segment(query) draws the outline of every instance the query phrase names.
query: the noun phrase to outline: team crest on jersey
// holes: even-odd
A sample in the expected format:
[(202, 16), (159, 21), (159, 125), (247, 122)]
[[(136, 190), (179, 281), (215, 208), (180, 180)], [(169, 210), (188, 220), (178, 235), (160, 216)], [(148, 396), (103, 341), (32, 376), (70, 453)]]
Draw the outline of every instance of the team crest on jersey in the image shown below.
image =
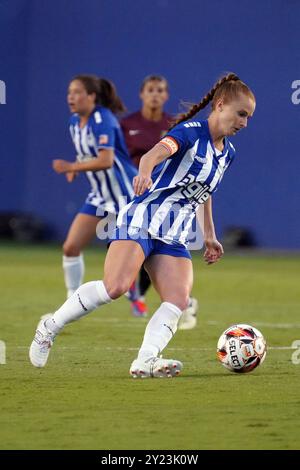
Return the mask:
[(99, 136), (99, 143), (100, 145), (104, 145), (108, 143), (108, 135), (104, 134), (103, 134)]

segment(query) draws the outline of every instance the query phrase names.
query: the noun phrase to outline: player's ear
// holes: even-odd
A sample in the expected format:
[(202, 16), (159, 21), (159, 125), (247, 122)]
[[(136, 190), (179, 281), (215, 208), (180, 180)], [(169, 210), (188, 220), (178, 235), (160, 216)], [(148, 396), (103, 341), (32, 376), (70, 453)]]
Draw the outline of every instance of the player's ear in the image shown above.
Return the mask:
[(96, 93), (94, 92), (88, 95), (91, 101), (94, 103), (96, 102)]
[(220, 112), (224, 111), (223, 110), (224, 103), (223, 99), (220, 98), (219, 101), (218, 99), (215, 105), (215, 109), (219, 111)]

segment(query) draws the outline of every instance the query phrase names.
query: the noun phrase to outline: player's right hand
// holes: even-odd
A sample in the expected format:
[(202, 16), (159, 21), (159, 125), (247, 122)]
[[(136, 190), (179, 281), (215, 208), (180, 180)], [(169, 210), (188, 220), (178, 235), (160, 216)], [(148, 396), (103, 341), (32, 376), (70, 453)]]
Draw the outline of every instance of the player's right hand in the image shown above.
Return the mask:
[(137, 196), (142, 195), (145, 191), (151, 187), (153, 183), (151, 178), (146, 176), (140, 175), (138, 175), (134, 177), (133, 182), (133, 186), (134, 192)]

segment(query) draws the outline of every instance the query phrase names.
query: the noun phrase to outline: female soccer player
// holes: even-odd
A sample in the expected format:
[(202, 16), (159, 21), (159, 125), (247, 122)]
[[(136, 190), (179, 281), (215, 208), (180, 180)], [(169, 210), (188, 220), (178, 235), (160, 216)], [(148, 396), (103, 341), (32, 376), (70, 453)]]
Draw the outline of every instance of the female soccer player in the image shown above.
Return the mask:
[[(134, 165), (138, 168), (142, 156), (145, 154), (165, 135), (173, 120), (172, 116), (164, 112), (164, 106), (169, 97), (169, 87), (167, 79), (160, 75), (148, 75), (143, 79), (140, 89), (140, 97), (142, 104), (141, 110), (127, 116), (121, 120), (121, 126), (129, 153)], [(131, 309), (134, 316), (142, 317), (147, 315), (147, 306), (145, 300), (145, 296), (151, 284), (150, 277), (142, 265), (139, 277), (139, 282), (134, 282), (129, 290), (128, 297), (131, 302)], [(195, 327), (197, 322), (198, 301), (194, 298), (190, 298), (188, 308), (183, 311), (180, 321), (178, 325), (178, 329), (190, 329)]]
[[(121, 127), (124, 134), (125, 141), (133, 164), (138, 168), (142, 156), (152, 148), (166, 133), (169, 128), (172, 121), (172, 117), (163, 111), (164, 106), (169, 97), (168, 84), (167, 80), (161, 75), (150, 75), (145, 77), (141, 85), (139, 94), (142, 104), (142, 109), (127, 116), (121, 120)], [(128, 297), (131, 302), (131, 309), (134, 316), (143, 317), (147, 315), (147, 306), (145, 300), (145, 295), (151, 284), (149, 276), (142, 265), (138, 282), (134, 282), (130, 288), (128, 293)]]
[(118, 214), (120, 209), (130, 201), (134, 195), (132, 187), (132, 180), (137, 172), (131, 163), (120, 126), (114, 114), (125, 111), (123, 103), (117, 95), (114, 85), (110, 81), (90, 75), (78, 75), (70, 82), (67, 99), (72, 115), (70, 121), (70, 131), (77, 155), (77, 161), (73, 163), (57, 159), (53, 161), (53, 168), (58, 173), (65, 173), (68, 181), (72, 182), (79, 172), (84, 172), (91, 186), (90, 192), (84, 204), (73, 221), (63, 246), (63, 266), (67, 297), (71, 296), (82, 283), (84, 272), (84, 264), (82, 251), (96, 235), (96, 227), (99, 222), (107, 213)]
[[(211, 196), (218, 187), (224, 174), (234, 159), (235, 151), (228, 138), (247, 126), (248, 118), (253, 115), (255, 108), (255, 98), (251, 90), (235, 74), (231, 73), (219, 80), (203, 99), (177, 120), (175, 127), (141, 159), (138, 175), (134, 179), (135, 199), (120, 211), (116, 233), (106, 256), (103, 281), (94, 281), (83, 284), (46, 322), (40, 321), (29, 353), (32, 364), (37, 367), (45, 366), (55, 336), (69, 323), (80, 318), (100, 306), (116, 299), (126, 292), (137, 275), (142, 264), (146, 259), (146, 268), (162, 302), (148, 323), (137, 359), (131, 364), (130, 373), (133, 377), (170, 377), (178, 375), (183, 367), (181, 361), (164, 359), (159, 356), (176, 332), (178, 321), (187, 304), (193, 280), (191, 257), (186, 247), (186, 238), (197, 208), (200, 204), (204, 204), (204, 233), (206, 249), (203, 257), (208, 264), (216, 262), (223, 254), (222, 245), (217, 241), (212, 219)], [(212, 110), (207, 120), (189, 120), (211, 102)]]

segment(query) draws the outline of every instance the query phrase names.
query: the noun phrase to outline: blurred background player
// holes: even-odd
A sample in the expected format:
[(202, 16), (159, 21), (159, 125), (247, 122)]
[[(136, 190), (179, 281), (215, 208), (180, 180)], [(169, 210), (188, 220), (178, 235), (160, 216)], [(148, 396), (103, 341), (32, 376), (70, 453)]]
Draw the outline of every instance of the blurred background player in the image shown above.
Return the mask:
[(68, 232), (67, 237), (63, 245), (63, 265), (65, 284), (67, 291), (67, 297), (71, 296), (82, 283), (84, 274), (84, 261), (82, 251), (95, 237), (97, 225), (101, 219), (108, 213), (117, 215), (120, 209), (133, 198), (132, 180), (137, 173), (130, 160), (119, 123), (114, 114), (124, 112), (125, 108), (112, 82), (92, 75), (78, 75), (69, 84), (67, 100), (72, 115), (70, 121), (70, 130), (77, 156), (76, 161), (72, 163), (61, 159), (53, 160), (53, 169), (58, 173), (64, 173), (68, 181), (72, 182), (79, 172), (84, 172), (90, 184), (91, 188), (83, 206), (75, 217)]
[[(145, 154), (165, 135), (173, 120), (172, 116), (168, 114), (164, 111), (164, 106), (169, 97), (169, 87), (167, 79), (160, 75), (148, 75), (144, 79), (141, 85), (139, 95), (142, 102), (142, 106), (140, 110), (127, 116), (121, 120), (121, 125), (130, 156), (136, 168), (138, 169), (141, 157)], [(145, 300), (145, 295), (151, 284), (150, 279), (143, 265), (139, 275), (139, 280), (131, 286), (128, 297), (131, 302), (131, 307), (133, 315), (138, 316), (146, 316), (147, 312), (147, 306)], [(196, 299), (190, 297), (190, 302), (188, 307), (183, 314), (179, 326), (180, 329), (189, 329), (194, 327), (197, 321), (196, 316), (198, 308), (198, 303)]]

